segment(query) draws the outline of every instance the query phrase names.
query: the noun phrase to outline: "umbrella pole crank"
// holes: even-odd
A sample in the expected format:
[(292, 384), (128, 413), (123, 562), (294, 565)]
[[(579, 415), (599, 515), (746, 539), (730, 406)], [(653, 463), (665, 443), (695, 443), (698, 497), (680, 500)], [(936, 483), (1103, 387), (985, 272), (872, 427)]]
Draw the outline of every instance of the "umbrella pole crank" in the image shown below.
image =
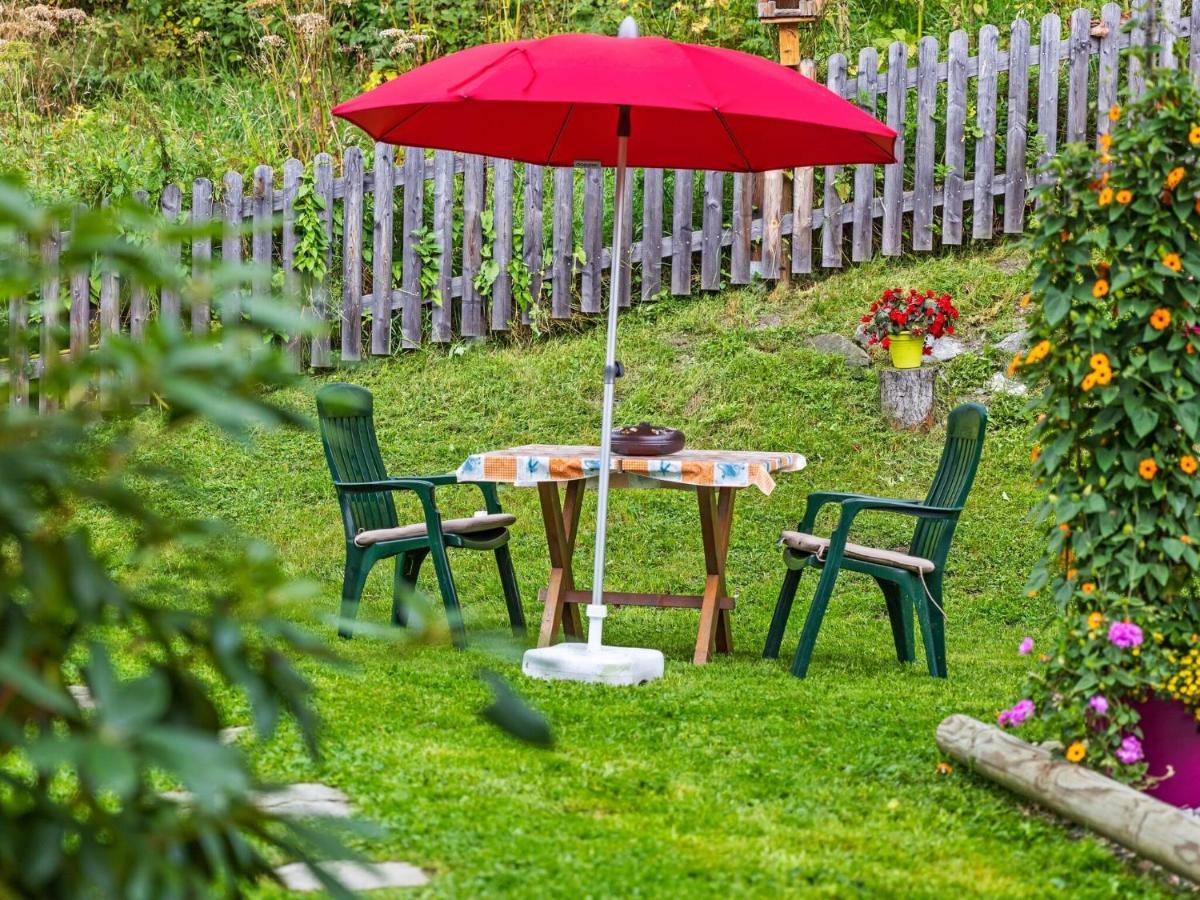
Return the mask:
[(608, 611), (603, 600), (608, 498), (610, 485), (611, 445), (616, 379), (623, 374), (623, 368), (616, 358), (617, 325), (619, 303), (623, 293), (624, 261), (621, 255), (624, 241), (625, 195), (627, 147), (630, 130), (630, 109), (622, 106), (619, 113), (618, 128), (618, 157), (615, 181), (614, 222), (611, 261), (610, 292), (607, 324), (601, 444), (596, 533), (591, 601), (585, 610), (589, 621), (588, 650), (598, 650), (602, 645), (603, 623)]

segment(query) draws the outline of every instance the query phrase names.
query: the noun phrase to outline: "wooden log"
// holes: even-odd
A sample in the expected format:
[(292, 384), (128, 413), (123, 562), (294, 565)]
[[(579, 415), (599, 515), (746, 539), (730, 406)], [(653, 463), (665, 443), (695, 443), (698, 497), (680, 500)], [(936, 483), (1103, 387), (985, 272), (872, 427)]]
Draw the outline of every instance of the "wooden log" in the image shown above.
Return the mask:
[(904, 194), (904, 125), (906, 118), (907, 92), (907, 45), (897, 40), (890, 45), (888, 55), (886, 122), (898, 135), (895, 144), (896, 162), (885, 167), (881, 251), (884, 256), (899, 256), (902, 251), (902, 229)]
[(580, 306), (584, 313), (599, 313), (603, 307), (603, 287), (602, 283), (604, 242), (603, 227), (604, 173), (600, 165), (590, 164), (584, 167), (583, 226), (582, 240), (584, 256), (581, 269)]
[(482, 217), (486, 187), (486, 161), (484, 157), (469, 154), (464, 161), (463, 212), (464, 216), (463, 233), (461, 330), (463, 337), (484, 337), (485, 331), (482, 299), (473, 282), (482, 262)]
[(888, 367), (880, 370), (880, 392), (882, 413), (887, 424), (894, 429), (901, 430), (926, 429), (933, 423), (935, 396), (934, 388), (937, 372), (936, 367), (922, 366), (914, 369), (899, 369)]
[(678, 296), (690, 294), (691, 288), (693, 255), (692, 248), (692, 236), (694, 220), (693, 202), (694, 172), (688, 169), (675, 169), (674, 174), (672, 216), (672, 244), (671, 289), (672, 294)]
[(933, 249), (934, 162), (935, 158), (939, 44), (935, 37), (927, 36), (921, 39), (918, 50), (916, 142), (915, 150), (914, 203), (912, 227), (913, 250), (928, 251)]
[(946, 125), (944, 160), (946, 171), (943, 194), (942, 225), (942, 244), (959, 246), (962, 242), (965, 171), (965, 128), (967, 100), (968, 33), (958, 29), (950, 35), (948, 43)]
[[(230, 266), (240, 266), (242, 258), (243, 179), (239, 172), (229, 171), (224, 175), (221, 208), (223, 224), (221, 246), (222, 264)], [(240, 295), (235, 288), (226, 293), (222, 298), (221, 320), (227, 324), (237, 321), (240, 317)], [(134, 313), (131, 308), (131, 320)]]
[(354, 362), (361, 360), (362, 328), (362, 250), (363, 228), (363, 155), (361, 149), (352, 147), (346, 150), (344, 160), (345, 197), (343, 211), (343, 298), (341, 322), (341, 361)]
[(723, 201), (724, 173), (708, 171), (703, 176), (704, 187), (702, 220), (701, 277), (701, 289), (706, 290), (717, 290), (721, 287), (722, 233), (724, 206)]
[[(178, 329), (181, 315), (180, 296), (175, 288), (165, 285), (160, 292), (159, 319), (165, 327)], [(169, 224), (177, 224), (180, 215), (182, 204), (182, 192), (178, 185), (168, 184), (163, 189), (160, 200), (160, 208), (163, 219)], [(163, 245), (163, 255), (167, 264), (173, 272), (179, 268), (181, 257), (181, 249), (179, 240), (171, 239)]]
[(730, 284), (741, 285), (751, 283), (751, 228), (753, 217), (752, 201), (753, 197), (753, 175), (746, 173), (736, 173), (733, 178), (732, 235), (732, 245), (730, 279)]
[(1089, 58), (1091, 46), (1091, 12), (1085, 9), (1077, 9), (1071, 14), (1068, 50), (1068, 74), (1066, 140), (1069, 144), (1086, 140), (1088, 104)]
[(328, 368), (332, 363), (329, 312), (330, 287), (333, 261), (333, 159), (328, 153), (319, 153), (313, 159), (313, 185), (316, 196), (322, 200), (323, 207), (318, 213), (325, 238), (325, 274), (312, 285), (309, 312), (310, 319), (315, 329), (310, 340), (309, 365), (314, 368)]
[[(856, 262), (868, 261), (873, 256), (875, 180), (875, 166), (870, 164), (856, 166), (854, 185), (852, 241), (852, 259)], [(858, 56), (857, 103), (871, 116), (875, 116), (877, 111), (878, 85), (878, 54), (874, 47), (861, 49)], [(764, 241), (763, 268), (767, 269), (766, 228), (766, 212), (764, 207)]]
[(371, 330), (370, 351), (372, 355), (389, 355), (391, 351), (392, 287), (392, 270), (394, 239), (394, 146), (380, 142), (375, 145), (374, 163), (373, 226)]
[(568, 167), (555, 168), (553, 173), (554, 195), (552, 221), (552, 281), (551, 314), (554, 319), (565, 319), (571, 316), (574, 279), (574, 170)]
[[(402, 236), (401, 325), (402, 345), (403, 349), (415, 349), (421, 346), (423, 338), (422, 308), (424, 299), (421, 286), (421, 270), (423, 262), (417, 252), (415, 235), (422, 230), (424, 221), (425, 154), (422, 148), (406, 147), (403, 168), (404, 189), (402, 215)], [(511, 208), (508, 222), (511, 228)]]
[(1050, 753), (997, 728), (964, 715), (951, 715), (938, 726), (936, 743), (944, 754), (999, 785), (1107, 838), (1185, 878), (1200, 882), (1200, 819), (1086, 767), (1052, 758)]
[(1016, 19), (1011, 26), (1009, 50), (1008, 100), (1006, 116), (1006, 176), (1004, 210), (1004, 232), (1011, 234), (1020, 234), (1024, 227), (1026, 194), (1026, 167), (1029, 78), (1029, 54), (1030, 32), (1029, 23), (1023, 19)]
[[(283, 208), (280, 247), (280, 259), (284, 277), (282, 299), (287, 308), (298, 317), (303, 314), (300, 295), (300, 279), (295, 267), (295, 256), (298, 239), (295, 223), (295, 204), (304, 170), (304, 164), (294, 158), (290, 158), (283, 164)], [(293, 370), (300, 370), (302, 363), (302, 343), (300, 330), (295, 329), (284, 338), (285, 353)], [(193, 322), (196, 313), (193, 309)]]
[(1101, 14), (1102, 31), (1108, 29), (1100, 39), (1098, 64), (1096, 126), (1097, 137), (1110, 133), (1113, 124), (1109, 117), (1110, 108), (1118, 102), (1120, 61), (1119, 48), (1121, 33), (1121, 6), (1117, 3), (1107, 3), (1102, 7)]
[[(531, 303), (536, 303), (540, 298), (544, 276), (543, 250), (544, 230), (544, 167), (526, 164), (524, 170), (524, 199), (522, 225), (522, 257), (524, 265), (529, 274)], [(527, 307), (521, 310), (521, 321), (526, 324), (531, 321), (532, 309)]]
[[(842, 166), (827, 166), (824, 170), (824, 216), (822, 232), (822, 266), (826, 268), (840, 268), (842, 264), (842, 250), (844, 235), (844, 227), (841, 215), (842, 201), (837, 189), (837, 182), (842, 170)], [(844, 92), (847, 69), (847, 60), (843, 54), (834, 54), (829, 58), (827, 66), (827, 88), (840, 97)]]
[(998, 31), (994, 25), (986, 25), (981, 28), (979, 36), (977, 88), (977, 136), (975, 148), (974, 189), (972, 224), (972, 236), (975, 240), (992, 238), (993, 229), (993, 181), (995, 165), (996, 97), (998, 84), (997, 63)]
[[(198, 229), (204, 229), (212, 215), (212, 199), (213, 189), (211, 181), (206, 178), (198, 178), (193, 181), (190, 217), (192, 224)], [(205, 277), (211, 260), (212, 243), (209, 234), (205, 231), (193, 236), (191, 249), (193, 281)], [(197, 292), (192, 301), (191, 314), (191, 328), (194, 334), (205, 334), (209, 329), (211, 311), (207, 298), (203, 296), (203, 292)], [(105, 319), (102, 301), (101, 322), (103, 332)]]
[(494, 231), (493, 260), (499, 268), (492, 289), (491, 320), (490, 326), (492, 331), (508, 331), (513, 314), (512, 281), (509, 269), (513, 253), (514, 161), (506, 159), (494, 159), (493, 164), (493, 227)]
[[(812, 167), (801, 167), (793, 170), (792, 232), (790, 245), (791, 255), (791, 271), (796, 274), (803, 274), (812, 272), (812, 245), (813, 211), (815, 172)], [(801, 62), (799, 70), (802, 75), (811, 79), (815, 74), (815, 62), (809, 58)]]
[(644, 171), (643, 182), (643, 214), (640, 262), (641, 268), (641, 295), (643, 300), (651, 300), (659, 294), (662, 288), (663, 228), (663, 169), (651, 168)]
[(453, 279), (453, 249), (455, 153), (443, 150), (436, 153), (434, 163), (435, 172), (433, 210), (433, 232), (438, 242), (439, 250), (437, 291), (431, 318), (431, 339), (437, 343), (446, 343), (452, 340), (453, 312), (452, 283)]

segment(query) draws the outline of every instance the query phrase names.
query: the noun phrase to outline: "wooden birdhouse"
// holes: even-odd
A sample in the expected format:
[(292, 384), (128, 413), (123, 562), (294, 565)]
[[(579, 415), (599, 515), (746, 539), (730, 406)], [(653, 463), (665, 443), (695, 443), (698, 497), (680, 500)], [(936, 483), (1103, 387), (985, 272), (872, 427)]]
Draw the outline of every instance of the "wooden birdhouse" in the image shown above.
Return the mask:
[(800, 64), (799, 26), (810, 24), (821, 18), (829, 0), (758, 0), (758, 20), (764, 24), (776, 26), (779, 30), (779, 54), (781, 63), (788, 66), (796, 66)]

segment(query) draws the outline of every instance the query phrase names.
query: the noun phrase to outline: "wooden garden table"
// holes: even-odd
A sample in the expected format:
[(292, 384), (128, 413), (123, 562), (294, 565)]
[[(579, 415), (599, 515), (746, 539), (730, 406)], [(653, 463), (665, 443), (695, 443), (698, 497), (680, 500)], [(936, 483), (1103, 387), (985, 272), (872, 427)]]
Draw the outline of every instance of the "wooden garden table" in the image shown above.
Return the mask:
[[(773, 473), (800, 471), (807, 463), (800, 454), (729, 451), (686, 450), (660, 457), (612, 456), (610, 483), (611, 488), (671, 488), (695, 491), (698, 499), (700, 534), (705, 560), (704, 593), (695, 595), (613, 591), (603, 592), (607, 605), (700, 609), (700, 618), (693, 662), (699, 665), (709, 661), (713, 652), (732, 652), (729, 614), (736, 604), (726, 588), (726, 566), (736, 491), (753, 485), (769, 495), (774, 487)], [(470, 456), (458, 469), (458, 480), (500, 482), (538, 488), (551, 565), (549, 585), (538, 593), (545, 605), (537, 646), (546, 647), (557, 639), (560, 626), (567, 638), (583, 639), (579, 605), (591, 602), (591, 592), (575, 588), (573, 562), (584, 489), (599, 473), (599, 447), (590, 446), (527, 445)]]

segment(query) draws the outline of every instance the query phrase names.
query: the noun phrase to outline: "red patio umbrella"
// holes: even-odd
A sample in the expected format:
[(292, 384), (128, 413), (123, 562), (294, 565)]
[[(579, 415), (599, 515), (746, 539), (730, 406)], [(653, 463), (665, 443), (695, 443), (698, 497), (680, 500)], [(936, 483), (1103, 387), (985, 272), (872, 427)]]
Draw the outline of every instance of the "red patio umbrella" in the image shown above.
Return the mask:
[[(334, 108), (334, 114), (356, 124), (378, 141), (501, 157), (542, 165), (569, 166), (584, 162), (616, 167), (613, 257), (617, 261), (623, 240), (623, 204), (626, 166), (751, 172), (814, 165), (893, 162), (896, 133), (852, 104), (792, 70), (759, 57), (735, 51), (638, 36), (634, 20), (626, 19), (617, 38), (587, 34), (572, 34), (474, 47), (430, 62)], [(614, 264), (609, 303), (594, 572), (589, 617), (588, 651), (594, 655), (577, 666), (576, 675), (587, 680), (611, 680), (595, 674), (607, 664), (598, 660), (602, 645), (604, 565), (614, 386), (621, 369), (616, 362), (616, 322), (623, 266)], [(576, 661), (565, 657), (556, 661), (569, 667)]]

